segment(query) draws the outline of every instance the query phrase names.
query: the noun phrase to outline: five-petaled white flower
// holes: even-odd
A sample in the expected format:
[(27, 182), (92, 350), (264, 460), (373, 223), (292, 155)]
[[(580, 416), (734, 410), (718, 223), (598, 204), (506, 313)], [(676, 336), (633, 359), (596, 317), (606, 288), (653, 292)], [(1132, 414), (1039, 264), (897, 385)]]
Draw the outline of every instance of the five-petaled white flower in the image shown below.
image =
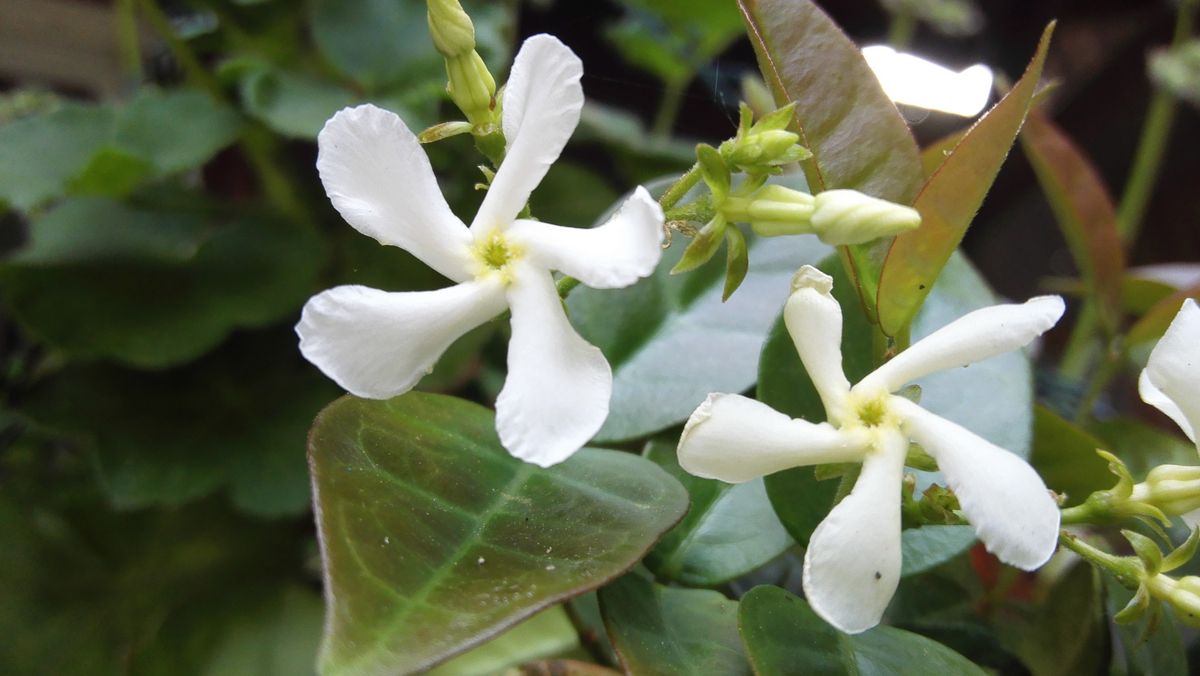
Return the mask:
[(508, 376), (496, 402), (496, 424), (501, 442), (514, 456), (545, 467), (563, 461), (588, 441), (606, 419), (612, 387), (611, 369), (600, 351), (577, 335), (565, 316), (550, 270), (559, 270), (597, 288), (619, 288), (651, 273), (661, 256), (663, 212), (640, 186), (609, 222), (592, 229), (574, 229), (518, 218), (530, 195), (560, 153), (578, 122), (583, 102), (581, 62), (573, 52), (552, 36), (529, 37), (516, 57), (503, 98), (502, 121), (507, 153), (469, 229), (450, 211), (419, 142), (398, 116), (369, 105), (342, 110), (327, 122), (319, 136), (318, 170), (330, 200), (349, 224), (383, 244), (399, 246), (458, 284), (436, 291), (389, 293), (361, 286), (337, 286), (310, 299), (296, 328), (304, 356), (352, 394), (369, 398), (388, 398), (409, 391), (456, 338), (511, 307), (512, 334), (508, 352)]
[(809, 265), (798, 270), (784, 313), (786, 325), (826, 410), (828, 422), (816, 424), (784, 415), (759, 402), (739, 395), (714, 393), (690, 416), (677, 451), (681, 466), (694, 475), (736, 483), (797, 466), (861, 461), (862, 471), (849, 495), (836, 505), (812, 535), (805, 557), (803, 584), (810, 606), (829, 623), (851, 634), (876, 626), (897, 586), (901, 569), (901, 526), (900, 485), (911, 439), (933, 456), (983, 543), (1004, 562), (1028, 570), (1042, 565), (1056, 549), (1060, 512), (1037, 472), (1016, 455), (894, 393), (910, 381), (940, 370), (964, 366), (1023, 346), (1055, 324), (1065, 310), (1061, 297), (1037, 297), (1021, 305), (1000, 305), (973, 311), (912, 345), (851, 387), (841, 368), (842, 313), (831, 293), (833, 279)]
[(1177, 423), (1188, 438), (1200, 447), (1197, 433), (1200, 428), (1200, 309), (1194, 300), (1189, 298), (1183, 304), (1167, 330), (1152, 351), (1145, 368), (1140, 375), (1138, 385), (1141, 399), (1157, 408)]

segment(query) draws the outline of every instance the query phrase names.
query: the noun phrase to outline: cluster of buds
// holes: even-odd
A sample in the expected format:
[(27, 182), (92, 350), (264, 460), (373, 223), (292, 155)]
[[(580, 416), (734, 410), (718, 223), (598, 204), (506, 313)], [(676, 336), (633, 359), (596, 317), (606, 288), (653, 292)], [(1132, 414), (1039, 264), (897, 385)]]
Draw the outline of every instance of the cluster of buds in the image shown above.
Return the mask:
[(1098, 454), (1108, 461), (1110, 470), (1117, 478), (1117, 484), (1111, 489), (1092, 493), (1082, 504), (1063, 510), (1063, 523), (1114, 523), (1127, 518), (1136, 518), (1154, 526), (1154, 521), (1169, 525), (1169, 517), (1182, 516), (1189, 526), (1196, 525), (1193, 513), (1200, 509), (1200, 466), (1160, 465), (1151, 470), (1144, 481), (1136, 484), (1126, 465), (1118, 457), (1099, 449)]
[(499, 123), (500, 117), (495, 81), (476, 49), (474, 25), (458, 0), (429, 0), (427, 4), (427, 19), (435, 48), (444, 58), (448, 78), (447, 91), (451, 99), (467, 118), (466, 122), (459, 121), (442, 123), (428, 129), (420, 135), (421, 141), (427, 143), (463, 133), (472, 133), (487, 157), (494, 159), (503, 153), (503, 138)]
[[(836, 246), (863, 243), (918, 227), (922, 219), (916, 210), (852, 190), (829, 190), (814, 195), (781, 185), (765, 183), (770, 175), (780, 173), (783, 165), (810, 158), (812, 153), (799, 144), (799, 136), (784, 129), (792, 118), (793, 104), (768, 114), (752, 125), (750, 108), (743, 103), (738, 133), (717, 148), (701, 143), (697, 148), (697, 167), (712, 196), (702, 206), (684, 215), (687, 219), (708, 221), (697, 233), (672, 273), (691, 271), (712, 258), (723, 242), (729, 244), (724, 298), (728, 298), (741, 283), (749, 266), (745, 235), (730, 223), (746, 223), (759, 236), (814, 234), (827, 244)], [(744, 174), (739, 183), (734, 181), (734, 173)]]

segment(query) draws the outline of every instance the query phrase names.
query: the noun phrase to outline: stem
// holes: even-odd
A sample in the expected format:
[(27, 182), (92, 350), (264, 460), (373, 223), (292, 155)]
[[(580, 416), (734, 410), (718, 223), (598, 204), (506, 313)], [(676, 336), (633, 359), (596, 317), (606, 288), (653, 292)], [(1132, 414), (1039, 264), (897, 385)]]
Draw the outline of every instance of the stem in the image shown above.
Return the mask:
[(168, 17), (157, 4), (156, 0), (140, 0), (140, 5), (143, 13), (153, 29), (163, 39), (172, 55), (179, 63), (184, 72), (186, 78), (196, 86), (205, 90), (215, 99), (224, 102), (224, 93), (216, 79), (204, 67), (186, 42), (177, 36)]
[(892, 14), (887, 36), (887, 43), (897, 50), (904, 50), (911, 44), (916, 28), (916, 19), (914, 15), (905, 9), (901, 8), (896, 13)]
[(665, 211), (676, 205), (686, 194), (693, 187), (698, 183), (701, 178), (701, 172), (699, 163), (697, 162), (674, 183), (662, 196), (659, 200), (660, 207)]
[(556, 284), (559, 297), (564, 299), (581, 283), (578, 279), (568, 276), (563, 276)]
[[(1129, 243), (1135, 242), (1149, 200), (1159, 174), (1166, 146), (1177, 110), (1177, 102), (1173, 94), (1160, 88), (1154, 94), (1149, 105), (1133, 167), (1121, 199), (1117, 215), (1117, 226), (1124, 242)], [(1188, 39), (1192, 33), (1196, 11), (1196, 3), (1181, 2), (1177, 11), (1175, 27), (1171, 46), (1176, 47)]]
[(1080, 402), (1075, 415), (1075, 423), (1082, 423), (1087, 420), (1096, 402), (1110, 381), (1119, 371), (1120, 363), (1119, 352), (1108, 348), (1105, 352), (1103, 360), (1099, 366), (1092, 371), (1092, 376), (1084, 395)]
[(139, 40), (136, 12), (136, 0), (116, 0), (115, 7), (115, 24), (117, 41), (123, 70), (127, 76), (136, 81), (141, 81), (143, 77), (141, 48)]
[(687, 85), (691, 78), (689, 74), (689, 77), (667, 82), (652, 127), (651, 134), (654, 139), (660, 141), (669, 138), (679, 112)]
[(1060, 532), (1059, 541), (1061, 545), (1074, 552), (1092, 564), (1109, 572), (1124, 586), (1130, 589), (1136, 589), (1140, 582), (1141, 565), (1127, 558), (1118, 557), (1090, 546), (1074, 535), (1064, 530)]

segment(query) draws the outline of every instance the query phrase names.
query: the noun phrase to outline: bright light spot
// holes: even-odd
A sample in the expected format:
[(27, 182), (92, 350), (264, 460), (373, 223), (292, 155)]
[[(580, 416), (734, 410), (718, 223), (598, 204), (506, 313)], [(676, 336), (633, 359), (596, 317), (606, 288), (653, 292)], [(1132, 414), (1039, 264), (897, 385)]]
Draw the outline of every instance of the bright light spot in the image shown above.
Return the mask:
[(990, 97), (993, 81), (992, 71), (981, 63), (957, 72), (911, 54), (901, 53), (887, 46), (871, 46), (861, 49), (866, 61), (879, 79), (885, 93), (895, 102), (927, 109), (941, 111), (965, 117), (973, 117), (983, 110)]

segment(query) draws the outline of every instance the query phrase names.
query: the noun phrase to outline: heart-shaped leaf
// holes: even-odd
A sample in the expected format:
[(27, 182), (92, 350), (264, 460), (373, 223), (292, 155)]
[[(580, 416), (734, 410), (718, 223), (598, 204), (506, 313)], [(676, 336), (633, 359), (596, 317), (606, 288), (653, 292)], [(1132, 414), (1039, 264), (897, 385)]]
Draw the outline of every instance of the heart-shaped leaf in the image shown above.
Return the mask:
[(329, 606), (326, 637), (320, 660), (324, 674), (405, 673), (425, 669), (490, 637), (547, 606), (602, 585), (635, 564), (658, 538), (680, 519), (687, 507), (687, 491), (653, 463), (627, 453), (584, 449), (559, 466), (545, 470), (512, 458), (499, 444), (491, 411), (476, 404), (445, 396), (414, 392), (385, 402), (345, 397), (333, 403), (317, 418), (310, 436), (310, 458)]
[(599, 598), (607, 632), (627, 673), (664, 675), (709, 674), (735, 675), (752, 673), (743, 651), (737, 625), (738, 603), (715, 591), (663, 587), (636, 573), (630, 573), (600, 590)]
[(647, 558), (646, 564), (659, 578), (673, 580), (689, 586), (716, 586), (749, 572), (773, 559), (794, 543), (775, 515), (761, 479), (734, 485), (715, 480), (698, 478), (684, 471), (678, 464), (675, 443), (656, 441), (648, 445), (644, 456), (657, 463), (683, 484), (691, 496), (691, 508), (685, 518), (663, 538)]

